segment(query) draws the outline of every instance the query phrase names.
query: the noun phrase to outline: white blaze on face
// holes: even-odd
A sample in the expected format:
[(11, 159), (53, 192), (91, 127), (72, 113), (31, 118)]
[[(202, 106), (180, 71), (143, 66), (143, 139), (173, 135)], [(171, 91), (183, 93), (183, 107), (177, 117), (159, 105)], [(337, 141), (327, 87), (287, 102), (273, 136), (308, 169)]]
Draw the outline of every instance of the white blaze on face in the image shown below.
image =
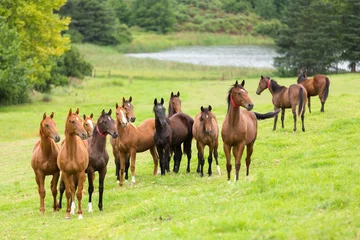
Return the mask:
[(241, 89), (242, 92), (247, 92), (243, 89)]
[(122, 123), (125, 124), (127, 123), (127, 120), (125, 115), (123, 111), (124, 110), (120, 110), (121, 118)]
[(79, 119), (77, 116), (76, 118), (77, 122)]
[(91, 128), (92, 130), (93, 128), (93, 122), (89, 119), (88, 118), (87, 122)]

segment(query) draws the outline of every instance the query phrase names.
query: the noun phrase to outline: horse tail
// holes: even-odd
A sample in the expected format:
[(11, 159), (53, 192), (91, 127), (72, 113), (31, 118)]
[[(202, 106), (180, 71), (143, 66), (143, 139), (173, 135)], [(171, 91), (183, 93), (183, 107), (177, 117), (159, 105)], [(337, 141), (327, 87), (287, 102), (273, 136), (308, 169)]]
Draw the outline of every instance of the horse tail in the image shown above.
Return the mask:
[(183, 145), (183, 152), (187, 154), (191, 154), (191, 147), (193, 135), (192, 130), (194, 121), (191, 117), (187, 117), (189, 118), (185, 118), (187, 119), (188, 135), (187, 139), (186, 140)]
[(328, 77), (325, 77), (325, 86), (324, 91), (322, 97), (322, 102), (325, 102), (327, 99), (329, 93), (329, 89), (330, 81)]
[(256, 117), (258, 120), (262, 120), (275, 117), (280, 111), (280, 109), (278, 109), (278, 110), (274, 112), (270, 112), (263, 114), (255, 112), (254, 113)]
[(302, 87), (300, 87), (299, 92), (299, 99), (298, 112), (298, 116), (300, 116), (303, 112), (305, 108), (305, 104), (307, 103), (304, 102), (303, 91), (304, 91)]

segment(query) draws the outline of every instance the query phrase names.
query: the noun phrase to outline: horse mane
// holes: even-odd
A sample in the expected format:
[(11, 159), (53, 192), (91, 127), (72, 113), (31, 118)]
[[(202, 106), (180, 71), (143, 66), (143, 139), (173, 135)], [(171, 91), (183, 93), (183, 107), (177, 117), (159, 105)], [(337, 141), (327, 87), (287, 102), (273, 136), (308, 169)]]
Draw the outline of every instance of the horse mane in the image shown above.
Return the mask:
[(270, 78), (271, 77), (266, 76), (265, 78), (269, 79), (271, 81), (270, 84), (271, 88), (275, 93), (281, 90), (284, 86), (280, 86), (275, 80)]
[(229, 89), (228, 94), (226, 100), (227, 98), (227, 104), (228, 108), (227, 109), (227, 114), (229, 112), (230, 106), (230, 99), (231, 93), (233, 89), (235, 86), (234, 85)]

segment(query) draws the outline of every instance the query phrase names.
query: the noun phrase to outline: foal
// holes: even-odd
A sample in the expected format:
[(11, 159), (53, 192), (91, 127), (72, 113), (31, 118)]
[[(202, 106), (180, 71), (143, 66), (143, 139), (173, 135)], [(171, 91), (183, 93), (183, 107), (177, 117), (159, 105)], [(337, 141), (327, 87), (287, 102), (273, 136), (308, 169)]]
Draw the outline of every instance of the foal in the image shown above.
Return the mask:
[(89, 116), (83, 115), (83, 126), (85, 129), (87, 133), (87, 137), (90, 137), (92, 135), (94, 127), (93, 117), (93, 113), (92, 112)]
[(169, 102), (168, 115), (169, 118), (176, 113), (181, 112), (182, 112), (181, 107), (180, 93), (178, 90), (177, 94), (174, 94), (172, 91), (171, 93)]
[[(272, 100), (274, 107), (275, 111), (281, 109), (281, 114), (282, 128), (284, 128), (285, 108), (291, 108), (292, 110), (294, 122), (294, 127), (293, 131), (296, 132), (296, 127), (297, 115), (301, 116), (302, 126), (302, 131), (305, 131), (304, 122), (304, 117), (306, 105), (307, 90), (300, 84), (293, 84), (288, 88), (284, 86), (280, 86), (277, 82), (273, 80), (268, 77), (261, 76), (256, 93), (256, 94), (260, 95), (262, 91), (264, 91), (267, 87), (272, 95)], [(279, 116), (275, 116), (273, 130), (276, 130), (276, 125), (278, 117)], [(298, 105), (298, 111), (296, 115), (296, 108)]]
[[(74, 200), (75, 198), (76, 185), (77, 187), (78, 213), (78, 218), (82, 220), (82, 192), (86, 176), (85, 171), (88, 166), (89, 160), (87, 145), (85, 141), (87, 134), (82, 124), (82, 120), (79, 116), (79, 107), (74, 114), (70, 108), (65, 125), (65, 140), (60, 149), (57, 159), (57, 164), (61, 171), (61, 178), (65, 185), (67, 201), (66, 219), (70, 219), (70, 214), (74, 214), (75, 204)], [(70, 210), (70, 198), (72, 202)]]
[(217, 121), (215, 115), (211, 112), (212, 108), (209, 104), (208, 108), (204, 108), (202, 105), (200, 109), (202, 111), (197, 114), (194, 120), (193, 129), (192, 127), (193, 137), (197, 140), (198, 158), (198, 166), (197, 171), (202, 178), (203, 174), (203, 168), (205, 159), (204, 158), (204, 150), (205, 146), (209, 146), (209, 151), (208, 162), (209, 166), (208, 171), (208, 175), (211, 176), (212, 174), (211, 163), (212, 165), (212, 155), (214, 155), (216, 162), (218, 174), (220, 174), (220, 168), (218, 164), (218, 137), (219, 131)]
[(45, 176), (49, 175), (53, 175), (51, 182), (51, 189), (53, 197), (53, 208), (55, 212), (58, 204), (56, 199), (57, 191), (57, 185), (60, 173), (60, 171), (57, 165), (57, 156), (59, 151), (59, 147), (56, 143), (60, 141), (60, 137), (56, 128), (56, 124), (53, 119), (54, 115), (53, 111), (49, 117), (44, 112), (42, 120), (40, 123), (40, 131), (39, 129), (40, 140), (37, 141), (34, 147), (32, 155), (31, 164), (35, 174), (35, 178), (38, 186), (38, 192), (40, 196), (40, 211), (43, 215), (45, 210), (44, 201), (46, 193), (44, 186)]

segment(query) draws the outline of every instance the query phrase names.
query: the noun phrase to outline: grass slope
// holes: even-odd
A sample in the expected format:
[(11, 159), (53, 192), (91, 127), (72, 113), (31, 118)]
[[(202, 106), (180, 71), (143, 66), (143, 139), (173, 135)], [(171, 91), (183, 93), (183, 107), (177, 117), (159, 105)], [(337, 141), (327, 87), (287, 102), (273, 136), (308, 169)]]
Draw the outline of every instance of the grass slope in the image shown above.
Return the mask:
[[(197, 156), (195, 141), (193, 141), (193, 154), (190, 173), (185, 173), (186, 161), (182, 161), (179, 174), (171, 173), (165, 176), (152, 176), (152, 160), (148, 151), (137, 155), (136, 176), (137, 184), (132, 187), (127, 183), (120, 189), (116, 183), (111, 146), (107, 145), (110, 156), (107, 176), (105, 180), (104, 213), (97, 210), (98, 191), (97, 184), (94, 196), (94, 213), (87, 213), (87, 194), (83, 197), (84, 219), (79, 221), (75, 215), (69, 221), (65, 220), (65, 209), (53, 214), (51, 208), (50, 177), (46, 178), (45, 216), (40, 216), (37, 188), (30, 162), (33, 145), (37, 139), (38, 126), (43, 113), (54, 111), (59, 133), (64, 138), (64, 121), (69, 108), (80, 107), (80, 114), (94, 113), (96, 119), (103, 109), (115, 109), (115, 103), (132, 96), (138, 126), (144, 119), (153, 117), (152, 109), (154, 98), (163, 98), (168, 101), (171, 91), (181, 91), (183, 111), (194, 117), (201, 106), (211, 105), (221, 127), (227, 108), (225, 100), (228, 89), (237, 79), (246, 79), (245, 86), (255, 105), (254, 111), (264, 113), (272, 110), (271, 95), (267, 90), (259, 96), (255, 94), (260, 74), (271, 75), (271, 71), (228, 68), (206, 68), (187, 65), (124, 58), (104, 49), (96, 49), (86, 55), (99, 69), (116, 69), (120, 75), (111, 78), (103, 77), (85, 79), (83, 83), (55, 89), (50, 102), (35, 101), (31, 104), (4, 107), (0, 107), (0, 174), (2, 178), (0, 185), (0, 230), (2, 239), (160, 239), (172, 238), (195, 239), (233, 238), (244, 239), (360, 239), (360, 193), (358, 133), (360, 129), (360, 95), (357, 90), (360, 86), (359, 74), (331, 75), (330, 94), (323, 113), (319, 113), (320, 103), (317, 98), (312, 98), (312, 112), (305, 115), (306, 132), (292, 133), (292, 118), (290, 110), (286, 111), (285, 128), (272, 131), (273, 119), (260, 121), (258, 125), (258, 136), (253, 154), (249, 177), (245, 178), (244, 159), (241, 166), (239, 182), (227, 183), (225, 160), (220, 136), (219, 159), (222, 174), (200, 178), (196, 172)], [(279, 79), (277, 83), (288, 86), (297, 79)], [(223, 81), (221, 77), (223, 73), (230, 74)]]

